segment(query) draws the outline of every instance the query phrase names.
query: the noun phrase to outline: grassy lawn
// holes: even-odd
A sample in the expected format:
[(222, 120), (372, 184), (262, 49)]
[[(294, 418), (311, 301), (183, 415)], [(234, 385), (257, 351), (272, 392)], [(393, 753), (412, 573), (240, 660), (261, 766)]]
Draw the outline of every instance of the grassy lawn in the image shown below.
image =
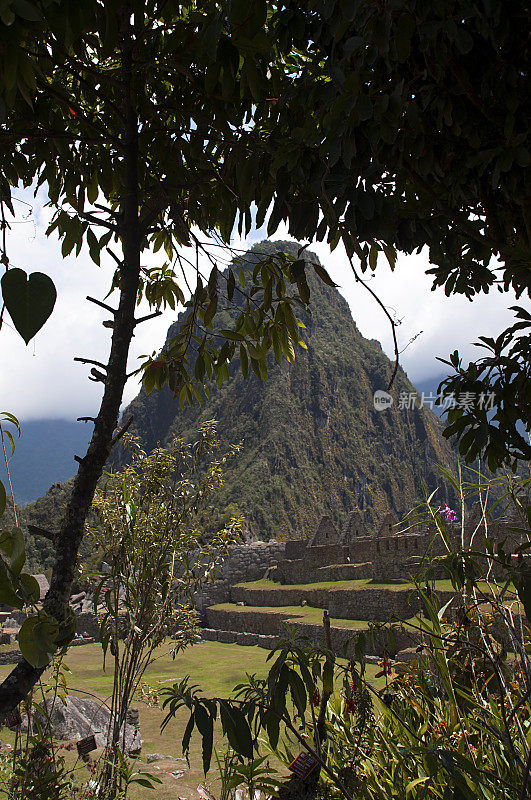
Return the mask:
[[(261, 613), (280, 615), (287, 617), (287, 622), (291, 621), (304, 622), (311, 624), (321, 625), (323, 621), (323, 609), (309, 606), (287, 606), (271, 607), (249, 606), (240, 606), (230, 603), (224, 603), (211, 606), (212, 609), (235, 612), (244, 614)], [(369, 626), (369, 622), (365, 620), (337, 618), (331, 618), (330, 621), (333, 627), (347, 628), (353, 630), (360, 630), (365, 629)]]
[(327, 589), (338, 588), (353, 589), (362, 588), (371, 582), (370, 579), (344, 580), (340, 581), (329, 581), (307, 584), (281, 584), (269, 579), (261, 579), (255, 581), (240, 583), (236, 585), (238, 588), (283, 590), (290, 589), (296, 590)]
[[(201, 685), (206, 696), (228, 696), (235, 685), (245, 679), (246, 672), (264, 676), (267, 671), (266, 659), (269, 651), (256, 647), (243, 647), (212, 642), (205, 642), (188, 649), (173, 660), (168, 647), (160, 649), (157, 659), (146, 672), (144, 681), (154, 687), (170, 684), (189, 674), (192, 683)], [(191, 745), (190, 766), (180, 779), (170, 774), (187, 766), (183, 761), (165, 760), (151, 764), (139, 763), (138, 769), (148, 771), (163, 778), (163, 785), (154, 792), (138, 787), (131, 790), (131, 799), (153, 797), (153, 800), (176, 800), (180, 797), (197, 800), (196, 784), (204, 781), (201, 765), (200, 738), (194, 734)], [(68, 681), (70, 693), (90, 692), (100, 699), (109, 699), (112, 688), (112, 668), (102, 672), (102, 652), (99, 643), (71, 648), (65, 661), (71, 671)], [(161, 735), (160, 726), (165, 714), (158, 708), (149, 707), (140, 700), (133, 703), (139, 708), (141, 733), (143, 741), (141, 762), (146, 754), (156, 752), (176, 758), (181, 757), (181, 740), (188, 717), (185, 711), (180, 712)], [(1, 737), (3, 742), (14, 743), (14, 734), (3, 728)], [(86, 781), (91, 777), (84, 766), (79, 771), (79, 780)], [(0, 667), (0, 677), (2, 681), (9, 671), (10, 667)], [(67, 761), (73, 761), (73, 754), (66, 752)], [(216, 741), (220, 743), (219, 729), (216, 733)], [(213, 769), (210, 776), (216, 777)], [(46, 684), (46, 674), (43, 679)]]
[[(363, 579), (332, 581), (304, 584), (279, 584), (269, 579), (265, 579), (237, 584), (238, 587), (249, 589), (293, 590), (336, 589), (355, 590), (364, 589), (368, 590), (375, 589), (389, 589), (399, 591), (415, 589), (415, 582), (398, 580), (394, 582), (377, 581), (372, 578)], [(433, 582), (436, 590), (443, 591), (454, 591), (451, 579), (440, 579)], [(479, 583), (480, 588), (486, 592), (489, 588), (484, 584)], [(509, 590), (514, 591), (512, 585)]]
[[(244, 680), (247, 673), (265, 676), (269, 666), (266, 662), (269, 651), (256, 647), (248, 647), (210, 642), (205, 642), (188, 649), (173, 660), (169, 647), (161, 647), (154, 662), (144, 676), (144, 681), (154, 688), (169, 684), (189, 674), (192, 683), (201, 686), (206, 696), (229, 696), (233, 687)], [(185, 762), (167, 759), (148, 765), (144, 762), (146, 754), (156, 752), (176, 758), (181, 758), (181, 741), (188, 718), (188, 713), (182, 710), (161, 735), (160, 726), (165, 714), (158, 708), (150, 707), (141, 701), (135, 701), (134, 705), (139, 708), (142, 739), (142, 754), (137, 769), (149, 772), (161, 778), (164, 782), (153, 792), (141, 787), (131, 787), (130, 800), (180, 800), (197, 800), (196, 786), (205, 781), (201, 765), (201, 739), (195, 732), (192, 737), (190, 753), (190, 766), (180, 778), (170, 773), (186, 768)], [(71, 648), (65, 661), (71, 671), (68, 681), (70, 693), (90, 692), (100, 699), (109, 699), (112, 685), (112, 665), (103, 673), (101, 647), (97, 643)], [(206, 785), (211, 785), (214, 796), (219, 796), (215, 762)], [(78, 765), (77, 775), (80, 782), (86, 782), (91, 777), (86, 767)], [(3, 743), (14, 744), (14, 733), (2, 728), (1, 737)], [(218, 726), (215, 733), (215, 743), (222, 751), (225, 747)], [(10, 666), (1, 666), (0, 680), (4, 679), (10, 670)], [(367, 675), (371, 679), (379, 668), (369, 664)], [(67, 764), (72, 764), (75, 758), (73, 753), (64, 751)], [(375, 680), (374, 684), (378, 689), (382, 680)], [(42, 680), (46, 684), (46, 673)]]
[[(251, 582), (241, 583), (236, 586), (249, 589), (294, 590), (308, 591), (316, 589), (341, 589), (348, 590), (371, 589), (380, 589), (385, 588), (398, 590), (411, 589), (415, 587), (414, 583), (406, 581), (386, 582), (379, 582), (369, 578), (364, 579), (344, 580), (319, 582), (306, 584), (280, 584), (268, 579), (263, 579)], [(451, 587), (451, 581), (438, 581), (435, 583), (446, 584), (442, 588)]]

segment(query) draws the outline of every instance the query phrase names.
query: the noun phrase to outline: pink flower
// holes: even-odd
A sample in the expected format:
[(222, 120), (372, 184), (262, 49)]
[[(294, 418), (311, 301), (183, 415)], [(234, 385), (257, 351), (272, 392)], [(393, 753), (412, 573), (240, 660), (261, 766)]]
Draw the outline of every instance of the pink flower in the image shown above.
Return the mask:
[(457, 522), (457, 516), (454, 510), (450, 509), (448, 505), (444, 505), (446, 506), (439, 512), (446, 522)]

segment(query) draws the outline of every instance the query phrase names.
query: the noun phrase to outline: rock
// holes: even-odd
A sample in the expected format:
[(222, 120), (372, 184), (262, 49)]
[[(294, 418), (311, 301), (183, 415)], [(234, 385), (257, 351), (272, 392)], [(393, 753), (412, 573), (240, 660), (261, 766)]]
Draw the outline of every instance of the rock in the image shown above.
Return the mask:
[(159, 753), (150, 753), (146, 755), (146, 760), (148, 764), (153, 763), (157, 761), (163, 760), (165, 757), (163, 754)]
[[(110, 710), (104, 705), (92, 699), (69, 696), (66, 700), (66, 705), (58, 698), (47, 698), (45, 704), (52, 733), (56, 739), (69, 740), (78, 740), (94, 734), (98, 747), (105, 747), (111, 719)], [(132, 725), (126, 722), (125, 729), (125, 751), (131, 755), (140, 752), (142, 742), (138, 725)], [(38, 714), (39, 724), (43, 724), (42, 714)], [(22, 727), (27, 729), (27, 717)], [(120, 746), (122, 741), (120, 736)]]
[(204, 785), (200, 784), (197, 787), (197, 792), (201, 800), (215, 800), (214, 796), (212, 795)]
[(177, 779), (179, 779), (183, 777), (185, 773), (185, 771), (183, 770), (178, 770), (176, 771), (172, 771), (170, 774)]

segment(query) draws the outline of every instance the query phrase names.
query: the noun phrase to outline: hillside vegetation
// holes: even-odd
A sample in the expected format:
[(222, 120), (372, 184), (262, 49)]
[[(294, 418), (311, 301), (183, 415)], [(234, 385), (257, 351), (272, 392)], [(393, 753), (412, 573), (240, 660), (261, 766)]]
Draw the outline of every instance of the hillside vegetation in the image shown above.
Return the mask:
[[(374, 409), (373, 392), (386, 387), (393, 367), (377, 341), (364, 339), (354, 321), (347, 303), (338, 291), (313, 278), (311, 282), (310, 314), (301, 309), (307, 350), (298, 349), (293, 365), (268, 363), (269, 378), (264, 384), (251, 374), (247, 381), (239, 373), (218, 389), (211, 385), (211, 395), (201, 406), (180, 408), (169, 389), (147, 395), (143, 390), (124, 412), (124, 419), (134, 415), (133, 429), (147, 450), (176, 436), (191, 437), (202, 420), (217, 418), (222, 444), (243, 442), (241, 456), (227, 467), (227, 481), (220, 495), (222, 510), (232, 502), (244, 513), (254, 534), (262, 538), (290, 538), (309, 534), (321, 514), (329, 512), (340, 526), (348, 512), (357, 507), (366, 511), (370, 525), (390, 509), (402, 515), (424, 497), (424, 486), (430, 491), (442, 484), (437, 465), (452, 466), (455, 456), (442, 436), (440, 420), (428, 409), (399, 410), (397, 406), (398, 394), (415, 390), (400, 368), (392, 392), (395, 402), (392, 408), (380, 413)], [(247, 269), (258, 259), (258, 254), (281, 249), (297, 257), (299, 246), (291, 242), (260, 242), (242, 260)], [(222, 326), (229, 329), (233, 321), (228, 311)], [(316, 255), (305, 251), (305, 260), (318, 262)], [(117, 464), (125, 456), (119, 453), (114, 456)], [(168, 331), (168, 340), (175, 332), (175, 325)]]
[[(453, 466), (456, 458), (442, 434), (442, 424), (430, 409), (398, 409), (399, 393), (416, 391), (400, 367), (392, 391), (395, 403), (385, 411), (374, 410), (373, 393), (386, 388), (393, 366), (377, 341), (364, 338), (358, 330), (347, 303), (338, 290), (311, 276), (310, 312), (302, 308), (299, 315), (306, 326), (303, 335), (309, 349), (297, 348), (295, 363), (278, 365), (272, 357), (268, 363), (268, 379), (264, 384), (252, 374), (245, 380), (240, 372), (219, 388), (210, 384), (210, 397), (201, 405), (181, 407), (168, 388), (147, 395), (143, 389), (123, 413), (123, 419), (135, 418), (130, 428), (148, 451), (176, 436), (191, 439), (202, 421), (217, 418), (222, 449), (241, 441), (243, 451), (227, 465), (225, 483), (217, 497), (217, 504), (201, 515), (206, 529), (222, 526), (231, 513), (243, 512), (254, 537), (286, 539), (309, 535), (322, 513), (330, 513), (339, 528), (349, 512), (357, 507), (364, 511), (369, 527), (390, 510), (402, 516), (438, 486), (441, 502), (449, 498), (437, 466)], [(67, 500), (70, 483), (55, 483), (43, 497), (24, 508), (22, 521), (54, 530)], [(281, 249), (296, 257), (299, 247), (291, 242), (261, 242), (233, 266), (249, 269), (261, 253)], [(48, 540), (32, 537), (27, 550), (34, 569), (50, 566), (51, 549)], [(118, 469), (127, 459), (127, 450), (116, 448), (110, 466)], [(237, 311), (222, 313), (219, 325), (231, 329)], [(182, 316), (168, 331), (167, 340), (173, 336)], [(305, 252), (305, 259), (319, 262), (314, 253)]]

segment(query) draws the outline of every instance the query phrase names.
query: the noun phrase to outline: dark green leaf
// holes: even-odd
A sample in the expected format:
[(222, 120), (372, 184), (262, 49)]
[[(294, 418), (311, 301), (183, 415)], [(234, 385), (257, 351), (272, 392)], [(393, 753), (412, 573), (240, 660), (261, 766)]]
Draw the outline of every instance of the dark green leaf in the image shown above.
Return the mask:
[(314, 263), (313, 266), (317, 274), (322, 281), (327, 285), (336, 289), (338, 285), (331, 279), (327, 271), (321, 265)]
[(333, 694), (334, 678), (334, 663), (332, 659), (326, 659), (323, 669), (323, 691), (329, 694)]
[(264, 716), (264, 722), (270, 744), (273, 749), (276, 749), (279, 740), (280, 728), (280, 720), (278, 715), (269, 709)]
[(221, 335), (230, 340), (240, 342), (245, 340), (245, 338), (242, 334), (235, 331), (227, 330), (228, 329), (223, 329), (219, 331)]
[(196, 725), (202, 737), (202, 750), (203, 770), (206, 775), (209, 771), (211, 760), (213, 745), (213, 719), (201, 703), (195, 704), (195, 719)]
[(305, 686), (302, 679), (294, 669), (290, 669), (289, 676), (289, 681), (292, 698), (295, 706), (301, 717), (304, 715), (307, 703), (307, 696)]
[(31, 3), (26, 0), (13, 0), (12, 7), (17, 15), (26, 20), (31, 21), (38, 21), (42, 20), (42, 15), (35, 3)]
[(290, 278), (290, 282), (293, 283), (297, 282), (304, 276), (305, 272), (306, 263), (304, 259), (298, 259), (290, 265), (289, 272)]
[(194, 726), (195, 722), (195, 716), (193, 712), (189, 719), (184, 732), (182, 740), (182, 753), (186, 755), (188, 754), (190, 745), (190, 741)]
[(38, 669), (48, 666), (56, 650), (56, 641), (59, 631), (58, 621), (41, 610), (37, 616), (26, 619), (21, 628), (18, 635), (19, 647), (25, 659), (34, 667)]
[(23, 270), (17, 268), (8, 270), (1, 279), (1, 286), (5, 305), (17, 330), (27, 344), (43, 326), (53, 311), (57, 295), (55, 287), (51, 279), (45, 274), (38, 272), (33, 273), (28, 276)]
[(250, 728), (246, 718), (240, 709), (223, 700), (220, 704), (221, 719), (224, 731), (227, 736), (230, 746), (238, 753), (246, 758), (252, 758), (253, 752), (252, 736)]

